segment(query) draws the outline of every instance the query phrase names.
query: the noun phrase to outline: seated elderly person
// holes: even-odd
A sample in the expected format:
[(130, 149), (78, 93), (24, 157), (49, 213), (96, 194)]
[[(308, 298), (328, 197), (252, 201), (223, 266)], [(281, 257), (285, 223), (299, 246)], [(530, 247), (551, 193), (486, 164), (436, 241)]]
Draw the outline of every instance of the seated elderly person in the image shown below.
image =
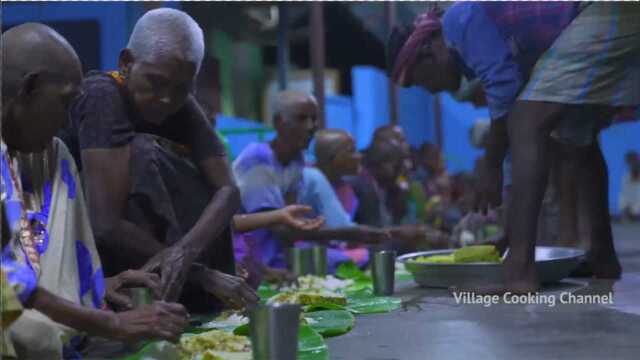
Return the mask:
[[(325, 228), (355, 227), (359, 226), (352, 220), (358, 207), (358, 201), (351, 186), (342, 179), (346, 176), (354, 176), (359, 173), (362, 155), (356, 150), (354, 138), (346, 131), (335, 129), (320, 130), (316, 135), (314, 152), (316, 159), (316, 167), (305, 167), (303, 171), (303, 185), (298, 197), (300, 203), (311, 207), (315, 214), (322, 216), (325, 220)], [(332, 272), (339, 264), (350, 260), (361, 266), (367, 265), (368, 259), (368, 248), (357, 244), (351, 244), (341, 241), (333, 241), (328, 250), (329, 271)]]
[(239, 195), (229, 168), (223, 146), (191, 93), (204, 53), (203, 32), (192, 18), (182, 11), (163, 8), (147, 12), (136, 23), (126, 48), (120, 52), (119, 71), (108, 73), (95, 73), (87, 77), (82, 84), (82, 95), (73, 103), (69, 124), (61, 135), (73, 153), (84, 174), (87, 188), (91, 218), (106, 274), (116, 273), (124, 269), (142, 267), (147, 270), (160, 273), (163, 299), (181, 300), (190, 310), (213, 311), (216, 304), (212, 295), (230, 305), (239, 306), (257, 301), (257, 296), (240, 278), (236, 277), (230, 224), (239, 206)]
[[(273, 122), (277, 133), (276, 138), (269, 143), (251, 143), (238, 157), (232, 166), (241, 194), (243, 211), (250, 214), (282, 208), (297, 201), (302, 184), (304, 163), (302, 155), (309, 144), (316, 129), (316, 119), (317, 105), (315, 100), (310, 94), (288, 91), (277, 95)], [(263, 271), (270, 272), (272, 268), (281, 268), (285, 266), (284, 247), (292, 245), (294, 240), (326, 241), (334, 239), (374, 242), (387, 239), (388, 235), (381, 230), (353, 227), (338, 229), (302, 230), (284, 226), (275, 226), (245, 234), (243, 244), (239, 246), (237, 256), (245, 261), (251, 261), (261, 264)]]
[[(3, 333), (3, 360), (14, 346), (20, 359), (59, 359), (73, 357), (75, 343), (82, 339), (80, 331), (130, 341), (152, 338), (176, 340), (186, 325), (186, 312), (180, 304), (158, 304), (118, 314), (103, 310), (106, 302), (130, 308), (130, 300), (118, 293), (121, 287), (128, 285), (155, 287), (156, 277), (139, 272), (127, 272), (105, 281), (86, 210), (81, 183), (72, 157), (64, 144), (53, 136), (67, 119), (69, 104), (78, 93), (81, 76), (80, 62), (73, 48), (57, 33), (44, 25), (30, 23), (14, 27), (3, 34), (2, 93), (3, 104), (1, 154), (2, 250), (3, 296), (11, 290), (17, 295), (13, 304), (3, 302), (3, 321), (7, 304), (12, 326)], [(30, 309), (21, 312), (20, 307)]]
[(363, 161), (364, 168), (357, 177), (345, 177), (345, 181), (352, 186), (359, 203), (354, 217), (355, 223), (389, 229), (393, 238), (399, 240), (396, 244), (387, 244), (387, 247), (395, 246), (397, 250), (404, 252), (412, 250), (419, 246), (437, 247), (444, 246), (447, 241), (441, 234), (425, 226), (412, 224), (400, 225), (393, 216), (389, 204), (388, 199), (396, 187), (397, 176), (401, 171), (405, 157), (400, 144), (396, 141), (374, 141), (367, 151)]
[[(390, 124), (379, 127), (374, 131), (372, 143), (369, 148), (381, 142), (386, 142), (395, 143), (399, 148), (402, 158), (402, 165), (396, 177), (395, 183), (389, 185), (386, 189), (389, 195), (387, 199), (387, 205), (393, 218), (394, 223), (400, 223), (404, 221), (409, 214), (408, 201), (409, 201), (411, 182), (414, 171), (414, 166), (411, 154), (411, 148), (406, 139), (405, 131), (399, 126)], [(369, 149), (364, 151), (366, 155)]]

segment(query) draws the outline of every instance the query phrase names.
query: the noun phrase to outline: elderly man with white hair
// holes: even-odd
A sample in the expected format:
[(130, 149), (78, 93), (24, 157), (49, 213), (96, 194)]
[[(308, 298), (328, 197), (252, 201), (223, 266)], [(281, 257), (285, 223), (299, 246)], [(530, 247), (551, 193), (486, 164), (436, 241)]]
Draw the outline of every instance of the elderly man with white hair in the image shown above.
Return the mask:
[(235, 270), (230, 223), (239, 206), (239, 193), (232, 176), (221, 141), (216, 135), (192, 94), (196, 77), (204, 55), (204, 42), (202, 30), (192, 18), (182, 11), (163, 8), (147, 12), (136, 24), (126, 48), (120, 52), (118, 71), (107, 73), (93, 73), (83, 80), (82, 94), (72, 105), (69, 124), (60, 134), (72, 152), (85, 178), (92, 224), (106, 274), (116, 273), (124, 269), (141, 268), (160, 273), (164, 299), (179, 299), (192, 311), (213, 311), (212, 295), (233, 307), (243, 307), (259, 299), (242, 279), (233, 275)]

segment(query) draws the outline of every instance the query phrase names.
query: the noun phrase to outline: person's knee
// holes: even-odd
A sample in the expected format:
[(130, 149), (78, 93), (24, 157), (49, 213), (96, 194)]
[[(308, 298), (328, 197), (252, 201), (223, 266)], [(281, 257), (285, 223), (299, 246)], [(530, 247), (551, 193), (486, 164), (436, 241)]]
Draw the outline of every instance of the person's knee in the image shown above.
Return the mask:
[(528, 137), (537, 139), (547, 137), (569, 109), (570, 105), (565, 104), (533, 101), (517, 101), (512, 109), (508, 119), (509, 130), (510, 138), (512, 135), (520, 135), (524, 140)]
[(62, 359), (63, 338), (69, 338), (74, 332), (74, 331), (60, 324), (54, 322), (40, 312), (33, 310), (26, 310), (22, 315), (12, 326), (9, 330), (11, 340), (14, 346), (19, 359)]

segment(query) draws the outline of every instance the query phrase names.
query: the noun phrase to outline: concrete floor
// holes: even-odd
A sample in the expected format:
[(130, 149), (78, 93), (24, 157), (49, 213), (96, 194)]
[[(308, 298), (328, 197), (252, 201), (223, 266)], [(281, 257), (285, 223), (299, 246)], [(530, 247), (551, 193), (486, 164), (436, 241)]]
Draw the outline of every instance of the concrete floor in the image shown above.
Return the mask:
[(555, 308), (544, 304), (532, 305), (501, 304), (490, 306), (457, 304), (446, 290), (421, 289), (411, 282), (397, 284), (395, 295), (403, 298), (405, 305), (403, 310), (387, 314), (362, 316), (357, 317), (355, 328), (348, 334), (328, 340), (331, 360), (348, 360), (507, 359), (640, 359), (640, 259), (640, 225), (615, 225), (614, 230), (615, 243), (624, 269), (623, 279), (616, 282), (585, 279), (568, 279), (562, 283), (543, 289), (543, 294), (547, 295), (570, 291), (575, 294), (604, 294), (613, 291), (613, 305), (600, 305), (556, 304)]
[[(395, 296), (403, 297), (404, 309), (386, 314), (357, 316), (355, 328), (348, 334), (327, 340), (331, 360), (477, 360), (576, 359), (640, 359), (640, 251), (640, 224), (634, 225), (615, 225), (614, 232), (616, 247), (624, 268), (623, 279), (616, 282), (585, 279), (568, 279), (562, 283), (543, 289), (545, 295), (570, 291), (575, 294), (601, 294), (613, 291), (613, 305), (568, 305), (558, 304), (554, 307), (543, 305), (517, 305), (501, 304), (490, 306), (457, 304), (448, 291), (418, 288), (413, 282), (397, 283)], [(91, 349), (89, 359), (104, 359), (123, 354), (122, 344), (98, 341)]]

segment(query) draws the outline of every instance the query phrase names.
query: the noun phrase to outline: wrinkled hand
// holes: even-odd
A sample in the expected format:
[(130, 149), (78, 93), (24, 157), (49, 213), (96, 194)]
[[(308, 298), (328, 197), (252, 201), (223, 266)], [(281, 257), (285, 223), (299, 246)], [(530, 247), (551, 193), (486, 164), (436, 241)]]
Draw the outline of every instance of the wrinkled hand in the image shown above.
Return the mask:
[(181, 293), (188, 274), (192, 265), (193, 261), (188, 255), (184, 248), (177, 246), (173, 246), (165, 249), (156, 255), (145, 264), (141, 270), (148, 272), (158, 273), (160, 276), (160, 299), (167, 301), (177, 301)]
[(222, 301), (227, 305), (235, 309), (241, 309), (255, 304), (259, 301), (259, 297), (251, 287), (240, 277), (231, 275), (215, 270), (205, 268), (201, 270), (200, 279), (202, 285), (204, 289)]
[(268, 282), (277, 284), (278, 288), (282, 287), (284, 285), (289, 286), (289, 285), (297, 283), (297, 279), (295, 275), (291, 272), (285, 269), (279, 269), (267, 267), (263, 270), (264, 276), (264, 280)]
[(134, 343), (143, 340), (165, 340), (173, 342), (177, 342), (184, 330), (188, 325), (188, 316), (187, 312), (183, 306), (175, 303), (156, 302), (150, 305), (144, 305), (133, 310), (119, 313), (113, 313), (113, 319), (109, 325), (108, 337), (118, 340), (130, 343)]
[(474, 211), (483, 213), (485, 216), (491, 208), (495, 208), (500, 206), (502, 202), (503, 174), (501, 166), (488, 164), (483, 164), (479, 169), (477, 176), (477, 189), (473, 204)]
[(283, 208), (276, 210), (277, 216), (279, 223), (283, 224), (298, 230), (318, 230), (324, 223), (324, 218), (320, 216), (315, 218), (305, 218), (306, 215), (312, 212), (312, 208), (307, 206), (299, 205), (290, 205)]
[(122, 293), (124, 289), (132, 287), (146, 287), (152, 290), (154, 297), (158, 298), (161, 296), (160, 285), (160, 279), (157, 274), (136, 270), (128, 270), (113, 277), (107, 278), (105, 280), (105, 299), (117, 308), (131, 309), (133, 305), (130, 298), (126, 294)]

